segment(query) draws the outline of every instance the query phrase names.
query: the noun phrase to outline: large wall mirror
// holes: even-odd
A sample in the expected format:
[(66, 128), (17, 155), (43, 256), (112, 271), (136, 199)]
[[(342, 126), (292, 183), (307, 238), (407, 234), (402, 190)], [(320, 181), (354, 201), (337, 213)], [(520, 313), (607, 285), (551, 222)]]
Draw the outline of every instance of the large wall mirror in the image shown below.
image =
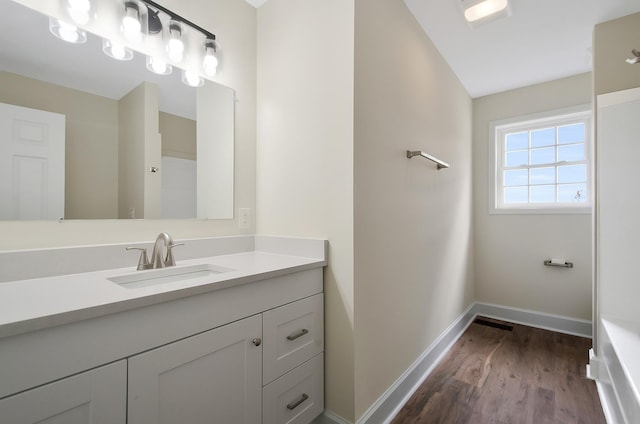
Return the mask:
[(168, 75), (157, 75), (147, 70), (146, 55), (136, 52), (130, 61), (114, 60), (103, 53), (103, 38), (89, 32), (85, 44), (71, 44), (56, 38), (49, 32), (49, 15), (24, 5), (32, 3), (34, 8), (59, 1), (0, 0), (0, 159), (0, 219), (71, 219), (184, 218), (233, 219), (234, 144), (234, 116), (235, 94), (232, 89), (208, 80), (200, 88), (189, 87), (183, 83), (180, 68)]

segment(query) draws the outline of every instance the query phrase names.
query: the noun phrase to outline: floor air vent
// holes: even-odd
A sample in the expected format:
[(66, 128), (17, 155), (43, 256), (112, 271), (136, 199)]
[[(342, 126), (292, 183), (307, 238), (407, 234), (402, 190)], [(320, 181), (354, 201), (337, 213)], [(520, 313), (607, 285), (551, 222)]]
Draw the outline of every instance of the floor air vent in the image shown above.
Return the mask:
[(502, 330), (511, 331), (513, 330), (513, 326), (508, 325), (494, 322), (485, 320), (480, 318), (479, 318), (474, 321), (475, 325), (476, 324), (492, 327), (497, 328)]

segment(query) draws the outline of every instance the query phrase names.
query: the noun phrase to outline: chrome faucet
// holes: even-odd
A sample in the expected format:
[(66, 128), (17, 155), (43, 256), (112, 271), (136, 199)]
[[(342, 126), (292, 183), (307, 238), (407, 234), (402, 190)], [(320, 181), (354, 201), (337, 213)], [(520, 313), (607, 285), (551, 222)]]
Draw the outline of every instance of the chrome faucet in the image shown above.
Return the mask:
[(171, 236), (165, 232), (161, 232), (156, 239), (150, 260), (148, 259), (146, 250), (145, 248), (131, 247), (126, 247), (126, 250), (140, 250), (141, 252), (137, 268), (138, 270), (142, 270), (168, 267), (175, 266), (175, 259), (171, 248), (183, 245), (183, 243), (175, 244)]
[[(172, 248), (183, 244), (174, 244), (171, 236), (165, 232), (161, 232), (156, 239), (151, 257), (151, 268), (160, 268), (172, 266), (175, 266), (175, 259), (172, 252)], [(166, 249), (166, 254), (163, 254)]]

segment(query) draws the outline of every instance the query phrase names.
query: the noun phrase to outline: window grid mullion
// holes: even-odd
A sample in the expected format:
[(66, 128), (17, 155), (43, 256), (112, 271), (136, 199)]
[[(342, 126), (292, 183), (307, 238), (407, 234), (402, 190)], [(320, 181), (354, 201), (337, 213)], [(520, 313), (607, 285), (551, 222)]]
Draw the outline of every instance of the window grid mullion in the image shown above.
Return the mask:
[(503, 166), (502, 169), (504, 171), (524, 169), (535, 169), (549, 167), (553, 167), (570, 166), (575, 165), (588, 164), (588, 161), (584, 160), (579, 161), (566, 161), (550, 163), (546, 164), (526, 165), (522, 165), (510, 167)]
[[(589, 165), (588, 146), (591, 138), (588, 133), (589, 125), (589, 117), (577, 119), (573, 118), (569, 122), (566, 117), (557, 119), (554, 123), (550, 118), (544, 125), (528, 125), (511, 126), (506, 130), (500, 129), (495, 133), (499, 134), (500, 154), (498, 160), (498, 171), (500, 175), (496, 188), (500, 197), (500, 205), (511, 207), (521, 207), (529, 204), (537, 206), (544, 205), (553, 205), (553, 207), (561, 207), (567, 204), (568, 195), (567, 191), (563, 194), (565, 202), (560, 200), (560, 188), (564, 185), (586, 185), (586, 192), (589, 193), (589, 169), (583, 181), (578, 174), (578, 181), (563, 183), (559, 183), (561, 167), (570, 166)], [(584, 128), (584, 136), (582, 142), (571, 142), (559, 145), (560, 127), (577, 124), (582, 124)], [(577, 161), (559, 161), (560, 147), (580, 146), (584, 146), (584, 159)], [(543, 149), (553, 148), (554, 163), (532, 164), (532, 152), (536, 149)], [(542, 146), (533, 147), (533, 135), (535, 131), (553, 129), (553, 144)], [(549, 202), (537, 202), (533, 200), (532, 187), (539, 187), (546, 186), (553, 187), (553, 200)], [(544, 183), (544, 174), (541, 175), (543, 182), (533, 183), (532, 176), (532, 171), (544, 168), (553, 168), (555, 178), (553, 182)], [(528, 162), (526, 165), (506, 166), (508, 154), (519, 151), (524, 153), (526, 149)], [(527, 132), (527, 147), (521, 149), (517, 147), (517, 138), (513, 138), (512, 150), (507, 150), (507, 136)], [(519, 184), (517, 174), (512, 174), (510, 184), (517, 183), (517, 185), (506, 185), (507, 172), (516, 170), (526, 171), (526, 184)], [(526, 202), (515, 200), (507, 201), (507, 189), (511, 192), (509, 196), (513, 196), (518, 191), (512, 191), (516, 187), (526, 191)], [(541, 191), (542, 197), (538, 197), (539, 200), (552, 193), (543, 194)], [(541, 152), (542, 155), (549, 155), (551, 151), (547, 153)], [(521, 192), (514, 199), (525, 194)], [(545, 138), (540, 139), (544, 144)], [(538, 160), (546, 158), (542, 156)], [(578, 188), (579, 192), (584, 189)], [(520, 197), (524, 201), (525, 197)]]

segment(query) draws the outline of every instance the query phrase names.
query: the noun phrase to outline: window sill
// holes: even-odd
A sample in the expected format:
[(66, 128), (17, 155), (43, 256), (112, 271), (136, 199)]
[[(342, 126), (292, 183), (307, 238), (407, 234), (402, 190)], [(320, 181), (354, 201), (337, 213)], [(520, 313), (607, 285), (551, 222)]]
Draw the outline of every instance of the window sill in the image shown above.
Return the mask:
[(489, 209), (489, 214), (492, 215), (563, 215), (585, 215), (592, 214), (592, 205), (584, 205), (586, 206), (574, 207), (559, 207), (555, 208), (535, 207), (500, 208), (493, 207)]

